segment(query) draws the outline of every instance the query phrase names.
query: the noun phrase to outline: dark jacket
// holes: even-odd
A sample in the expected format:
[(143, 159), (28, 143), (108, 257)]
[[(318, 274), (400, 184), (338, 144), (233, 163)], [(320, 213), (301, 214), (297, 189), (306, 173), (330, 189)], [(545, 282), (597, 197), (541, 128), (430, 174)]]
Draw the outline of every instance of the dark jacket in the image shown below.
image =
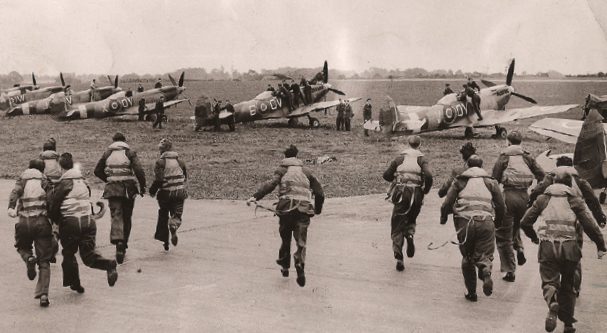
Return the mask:
[(155, 89), (160, 88), (162, 88), (162, 83), (160, 82), (156, 82), (155, 86), (154, 87)]
[[(492, 198), (492, 204), (495, 212), (494, 223), (495, 227), (497, 228), (501, 227), (506, 209), (504, 199), (501, 190), (497, 181), (487, 175), (483, 180), (487, 189), (491, 192)], [(464, 174), (461, 174), (455, 179), (448, 191), (444, 201), (441, 207), (441, 220), (446, 220), (446, 216), (453, 213), (453, 207), (457, 200), (460, 192), (465, 188), (470, 178)]]
[(463, 165), (454, 168), (446, 182), (442, 185), (438, 192), (438, 196), (441, 198), (447, 195), (447, 193), (452, 184), (454, 180), (466, 170), (468, 169), (467, 162), (465, 161)]
[(161, 115), (164, 114), (164, 102), (160, 100), (156, 102), (154, 112)]
[[(106, 173), (105, 172), (107, 159), (113, 151), (109, 149), (102, 155), (95, 168), (94, 175), (106, 183), (103, 194), (103, 198), (118, 197), (134, 198), (138, 194), (140, 193), (137, 188), (137, 182), (132, 180), (113, 182), (108, 182)], [(137, 179), (141, 193), (145, 193), (146, 183), (145, 173), (139, 161), (136, 151), (132, 149), (128, 148), (125, 153), (131, 162), (131, 167)]]
[(365, 104), (363, 110), (363, 118), (366, 122), (366, 120), (371, 120), (372, 118), (372, 105), (370, 104)]

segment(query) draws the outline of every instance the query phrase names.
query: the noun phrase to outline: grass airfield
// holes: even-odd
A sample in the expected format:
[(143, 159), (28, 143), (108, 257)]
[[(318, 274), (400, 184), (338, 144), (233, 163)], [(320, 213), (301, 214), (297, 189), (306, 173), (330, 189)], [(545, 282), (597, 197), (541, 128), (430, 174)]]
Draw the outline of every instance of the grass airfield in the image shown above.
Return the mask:
[[(536, 257), (537, 246), (526, 240), (528, 263), (518, 268), (516, 283), (510, 284), (500, 280), (498, 253), (494, 262), (494, 295), (487, 298), (479, 291), (479, 303), (471, 303), (462, 298), (465, 291), (460, 270), (461, 255), (453, 244), (431, 252), (425, 248), (431, 242), (442, 244), (454, 233), (451, 219), (445, 227), (438, 224), (440, 201), (434, 189), (427, 197), (418, 221), (416, 257), (405, 260), (406, 270), (400, 274), (394, 269), (389, 224), (391, 205), (382, 199), (387, 185), (380, 175), (404, 145), (375, 134), (366, 139), (362, 132), (362, 104), (354, 104), (353, 132), (335, 132), (334, 114), (317, 113), (322, 128), (311, 130), (304, 124), (294, 129), (287, 128), (285, 120), (239, 124), (235, 133), (193, 132), (192, 108), (186, 103), (167, 111), (169, 121), (162, 130), (151, 130), (151, 124), (122, 118), (61, 123), (52, 121), (49, 116), (30, 116), (0, 119), (2, 134), (0, 177), (14, 179), (20, 174), (50, 136), (57, 139), (59, 152), (70, 151), (81, 164), (99, 199), (101, 184), (91, 172), (116, 131), (124, 132), (130, 145), (137, 150), (151, 182), (153, 164), (158, 157), (157, 142), (168, 136), (188, 166), (191, 199), (186, 202), (179, 244), (166, 253), (153, 237), (158, 204), (149, 197), (137, 198), (130, 247), (115, 287), (108, 288), (105, 273), (81, 266), (81, 279), (87, 293), (80, 295), (61, 286), (61, 264), (52, 264), (50, 307), (42, 310), (33, 298), (34, 282), (27, 281), (24, 265), (13, 246), (14, 220), (0, 214), (0, 231), (4, 237), (0, 250), (8, 267), (0, 275), (6, 287), (0, 289), (1, 332), (40, 332), (60, 330), (68, 332), (258, 332), (298, 330), (304, 332), (470, 332), (542, 332), (547, 309), (542, 298)], [(288, 280), (282, 277), (275, 261), (280, 243), (276, 217), (260, 211), (257, 218), (243, 200), (251, 196), (262, 181), (269, 180), (286, 146), (296, 143), (304, 160), (326, 155), (338, 157), (336, 162), (310, 166), (325, 188), (328, 197), (323, 214), (311, 220), (306, 268), (307, 284), (301, 289), (295, 282), (295, 271)], [(398, 104), (431, 105), (440, 97), (445, 81), (335, 81), (334, 87), (354, 96), (373, 99), (374, 115), (377, 119), (382, 98), (388, 93)], [(584, 284), (576, 311), (578, 332), (602, 332), (607, 326), (603, 300), (607, 298), (607, 263), (596, 259), (596, 247), (587, 241), (583, 253)], [(556, 82), (516, 81), (512, 84), (523, 94), (537, 99), (540, 105), (582, 103), (586, 93), (606, 94), (607, 82)], [(462, 128), (422, 135), (422, 152), (427, 155), (436, 174), (435, 188), (445, 180), (453, 166), (460, 163), (459, 149), (465, 142)], [(235, 102), (252, 98), (267, 86), (267, 82), (186, 82), (186, 95), (193, 100), (203, 91), (223, 100), (227, 98)], [(527, 130), (533, 119), (505, 124), (508, 130), (518, 129), (527, 135), (523, 146), (535, 155), (549, 148), (555, 153), (573, 152), (573, 146), (546, 139)], [(473, 140), (489, 171), (506, 142), (489, 138), (494, 130), (481, 128), (481, 139)], [(98, 222), (98, 249), (108, 258), (115, 254), (109, 242), (109, 213)], [(1, 180), (0, 201), (7, 203), (13, 180)], [(579, 108), (554, 117), (581, 118)], [(513, 97), (509, 107), (522, 107), (530, 105)]]

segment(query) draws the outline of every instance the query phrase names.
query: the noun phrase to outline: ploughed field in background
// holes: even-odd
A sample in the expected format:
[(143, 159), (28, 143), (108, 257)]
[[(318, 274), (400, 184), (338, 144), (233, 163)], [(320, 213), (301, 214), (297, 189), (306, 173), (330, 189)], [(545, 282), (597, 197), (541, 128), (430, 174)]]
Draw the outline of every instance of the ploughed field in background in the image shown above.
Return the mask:
[[(286, 119), (263, 121), (247, 124), (237, 124), (236, 132), (228, 132), (226, 125), (222, 133), (193, 131), (193, 109), (186, 102), (167, 110), (168, 124), (161, 130), (152, 130), (152, 124), (127, 117), (67, 122), (55, 122), (47, 115), (0, 118), (0, 154), (3, 158), (0, 168), (0, 178), (16, 178), (26, 168), (30, 159), (38, 156), (44, 141), (50, 137), (57, 139), (59, 152), (71, 152), (92, 184), (101, 186), (100, 181), (92, 175), (93, 168), (117, 131), (124, 133), (130, 146), (137, 150), (146, 171), (148, 183), (152, 182), (154, 161), (158, 158), (157, 144), (161, 138), (168, 138), (187, 165), (189, 177), (188, 190), (192, 198), (219, 199), (246, 199), (256, 191), (261, 182), (268, 180), (281, 159), (285, 147), (292, 143), (300, 148), (300, 158), (305, 161), (327, 155), (338, 159), (322, 165), (308, 165), (324, 186), (326, 194), (330, 197), (339, 197), (383, 193), (387, 186), (381, 175), (390, 162), (404, 146), (376, 132), (365, 138), (362, 129), (362, 108), (367, 97), (372, 99), (374, 120), (378, 117), (380, 107), (386, 107), (384, 100), (386, 95), (390, 95), (398, 105), (433, 105), (441, 96), (446, 83), (450, 83), (454, 91), (458, 91), (465, 80), (397, 80), (371, 81), (329, 80), (334, 88), (344, 91), (350, 97), (363, 97), (363, 101), (352, 104), (355, 115), (351, 132), (335, 132), (335, 111), (314, 113), (322, 125), (317, 129), (309, 129), (307, 119), (303, 118), (297, 128), (288, 128)], [(564, 80), (560, 81), (536, 80), (520, 80), (515, 77), (512, 84), (516, 91), (536, 99), (539, 105), (582, 104), (587, 93), (602, 95), (607, 94), (607, 81)], [(435, 187), (440, 186), (455, 165), (461, 163), (459, 148), (467, 141), (463, 137), (464, 129), (452, 129), (446, 131), (423, 134), (421, 150), (429, 159), (435, 174)], [(229, 99), (234, 103), (251, 99), (266, 88), (269, 82), (276, 87), (278, 81), (234, 82), (229, 81), (185, 81), (186, 95), (194, 103), (202, 92), (223, 101)], [(502, 125), (509, 131), (518, 130), (525, 134), (524, 148), (535, 156), (548, 148), (555, 153), (573, 152), (573, 146), (544, 138), (526, 129), (537, 117)], [(472, 140), (485, 163), (484, 168), (490, 171), (500, 151), (507, 144), (502, 140), (491, 139), (494, 129), (479, 129), (482, 138)], [(580, 119), (583, 111), (579, 108), (551, 117)], [(526, 107), (532, 105), (513, 96), (507, 107)], [(122, 89), (136, 88), (137, 84), (121, 84)], [(337, 99), (337, 95), (330, 93), (328, 99)], [(494, 78), (496, 84), (504, 83)], [(152, 84), (144, 84), (147, 90)]]

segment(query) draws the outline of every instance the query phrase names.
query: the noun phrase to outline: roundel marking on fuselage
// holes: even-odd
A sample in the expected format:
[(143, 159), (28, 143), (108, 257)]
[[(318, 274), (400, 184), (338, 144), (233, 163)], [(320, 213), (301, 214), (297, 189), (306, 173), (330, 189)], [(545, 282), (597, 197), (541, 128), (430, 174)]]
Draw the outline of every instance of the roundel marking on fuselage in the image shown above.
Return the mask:
[(446, 106), (444, 107), (443, 116), (443, 121), (447, 124), (452, 124), (455, 120), (457, 117), (457, 115), (455, 111), (452, 107), (453, 106)]

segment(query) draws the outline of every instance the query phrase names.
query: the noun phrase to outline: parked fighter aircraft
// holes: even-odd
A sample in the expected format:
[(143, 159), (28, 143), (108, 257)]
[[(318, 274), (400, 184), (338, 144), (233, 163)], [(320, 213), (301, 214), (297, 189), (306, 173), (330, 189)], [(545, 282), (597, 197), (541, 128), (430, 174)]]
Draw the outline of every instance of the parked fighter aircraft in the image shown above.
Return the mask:
[(5, 89), (4, 89), (0, 92), (8, 94), (16, 92), (16, 94), (22, 94), (28, 91), (36, 90), (40, 88), (36, 85), (36, 80), (33, 72), (32, 75), (32, 84), (23, 84), (19, 83), (15, 84), (14, 85), (13, 87)]
[[(307, 117), (310, 125), (313, 128), (319, 127), (320, 123), (318, 119), (311, 116), (312, 112), (322, 111), (335, 106), (339, 104), (339, 101), (322, 101), (330, 91), (340, 95), (346, 94), (334, 88), (328, 83), (328, 66), (325, 60), (323, 70), (317, 74), (310, 82), (310, 91), (309, 98), (311, 99), (308, 104), (302, 103), (295, 110), (290, 111), (286, 97), (271, 91), (264, 91), (251, 100), (238, 103), (233, 105), (235, 110), (233, 115), (225, 110), (220, 112), (219, 116), (223, 124), (229, 124), (228, 118), (234, 117), (234, 123), (247, 122), (258, 120), (285, 118), (289, 119), (288, 126), (296, 126), (299, 117)], [(196, 117), (202, 117), (202, 126), (212, 126), (212, 121), (213, 99), (204, 94), (198, 98), (195, 109)], [(348, 98), (349, 102), (355, 102), (362, 98)], [(306, 96), (302, 90), (301, 95)]]
[(187, 98), (177, 99), (187, 89), (183, 86), (184, 76), (184, 71), (180, 77), (178, 85), (175, 81), (169, 74), (169, 77), (173, 85), (160, 88), (152, 89), (136, 93), (121, 91), (101, 101), (85, 103), (71, 108), (66, 105), (66, 109), (57, 113), (53, 110), (53, 118), (57, 120), (72, 120), (94, 118), (102, 118), (127, 115), (130, 116), (138, 115), (139, 102), (142, 98), (145, 99), (146, 109), (142, 114), (151, 114), (155, 112), (155, 104), (162, 95), (165, 98), (164, 107), (167, 108), (185, 101), (189, 101)]
[(67, 109), (76, 107), (77, 105), (90, 102), (103, 100), (116, 93), (122, 91), (118, 84), (118, 75), (113, 82), (108, 75), (108, 79), (112, 85), (97, 88), (93, 90), (89, 89), (73, 93), (67, 88), (63, 91), (55, 93), (48, 97), (40, 100), (36, 100), (20, 104), (7, 111), (6, 116), (12, 116), (42, 114), (57, 113)]
[[(573, 156), (574, 165), (581, 177), (587, 180), (593, 188), (605, 188), (600, 197), (601, 204), (605, 202), (607, 187), (607, 147), (606, 138), (607, 124), (602, 123), (603, 117), (599, 115), (596, 109), (592, 109), (584, 121), (552, 118), (546, 118), (535, 122), (529, 128), (537, 133), (557, 139), (564, 142), (576, 144)], [(549, 151), (538, 156), (537, 161), (546, 165), (547, 159)]]
[(474, 135), (473, 127), (483, 127), (496, 126), (496, 136), (504, 138), (507, 136), (507, 130), (499, 125), (511, 121), (542, 115), (564, 112), (578, 105), (535, 106), (527, 108), (505, 109), (511, 96), (516, 96), (531, 103), (536, 104), (534, 99), (515, 92), (511, 85), (514, 72), (514, 58), (509, 67), (506, 84), (498, 85), (486, 80), (481, 80), (488, 88), (481, 89), (480, 94), (481, 99), (480, 108), (482, 112), (483, 120), (479, 121), (473, 109), (470, 98), (466, 96), (466, 102), (459, 101), (456, 93), (446, 95), (433, 106), (420, 106), (396, 105), (390, 97), (388, 97), (389, 109), (380, 111), (380, 121), (369, 121), (364, 124), (365, 129), (384, 132), (385, 134), (398, 136), (442, 130), (457, 127), (466, 127), (465, 136), (470, 137)]
[[(65, 82), (62, 73), (60, 73), (60, 77), (62, 85), (60, 86), (53, 86), (40, 88), (25, 92), (21, 94), (16, 92), (19, 90), (12, 91), (14, 93), (10, 93), (5, 96), (4, 95), (0, 96), (0, 110), (4, 111), (12, 108), (20, 104), (32, 101), (35, 101), (47, 98), (52, 94), (63, 91), (70, 86), (65, 86)], [(33, 82), (33, 86), (37, 88), (35, 78), (32, 73)]]

